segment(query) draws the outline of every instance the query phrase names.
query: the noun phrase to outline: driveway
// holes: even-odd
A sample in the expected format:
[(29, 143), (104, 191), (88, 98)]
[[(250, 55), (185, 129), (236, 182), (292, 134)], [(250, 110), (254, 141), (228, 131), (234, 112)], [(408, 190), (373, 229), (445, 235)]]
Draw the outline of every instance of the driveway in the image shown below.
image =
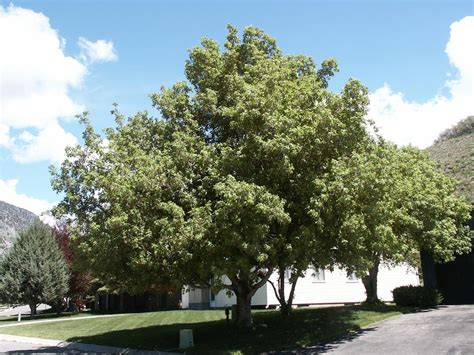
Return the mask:
[(377, 323), (362, 330), (348, 339), (312, 349), (315, 353), (344, 354), (452, 354), (474, 354), (474, 305), (460, 305), (458, 306), (442, 306), (438, 309), (399, 316)]

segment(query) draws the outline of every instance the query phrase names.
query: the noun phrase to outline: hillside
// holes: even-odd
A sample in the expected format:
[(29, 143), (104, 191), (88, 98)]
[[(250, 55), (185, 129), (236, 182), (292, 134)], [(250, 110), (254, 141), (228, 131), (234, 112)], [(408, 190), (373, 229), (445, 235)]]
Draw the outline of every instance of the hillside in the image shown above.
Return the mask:
[(31, 212), (26, 210), (7, 203), (0, 200), (0, 249), (3, 250), (11, 245), (14, 239), (17, 237), (18, 233), (30, 225), (34, 220), (37, 216)]
[(432, 146), (427, 149), (431, 157), (438, 162), (443, 170), (449, 175), (457, 179), (460, 183), (459, 192), (465, 196), (470, 203), (474, 205), (474, 116), (470, 116), (461, 121), (455, 126), (442, 133)]

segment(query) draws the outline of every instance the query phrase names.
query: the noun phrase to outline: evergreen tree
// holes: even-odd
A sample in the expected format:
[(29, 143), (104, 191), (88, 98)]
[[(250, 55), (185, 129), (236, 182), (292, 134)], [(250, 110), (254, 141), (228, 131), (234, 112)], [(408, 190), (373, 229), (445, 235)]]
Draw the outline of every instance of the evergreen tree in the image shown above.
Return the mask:
[(12, 304), (29, 304), (32, 318), (35, 314), (37, 305), (41, 303), (52, 303), (63, 297), (68, 290), (69, 273), (67, 265), (49, 227), (37, 219), (29, 228), (22, 232), (10, 250), (2, 261), (0, 280), (0, 295), (3, 301)]

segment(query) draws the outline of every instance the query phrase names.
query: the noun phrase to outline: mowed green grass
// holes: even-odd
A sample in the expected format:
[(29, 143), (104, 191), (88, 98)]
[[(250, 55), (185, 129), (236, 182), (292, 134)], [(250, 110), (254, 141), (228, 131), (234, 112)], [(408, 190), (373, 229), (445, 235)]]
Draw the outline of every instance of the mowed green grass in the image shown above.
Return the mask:
[(193, 329), (195, 346), (190, 352), (243, 353), (256, 353), (266, 351), (301, 348), (337, 339), (370, 324), (408, 311), (394, 306), (365, 307), (361, 306), (346, 306), (344, 307), (314, 308), (303, 308), (295, 310), (289, 318), (282, 318), (278, 311), (270, 310), (253, 311), (255, 326), (251, 329), (240, 329), (226, 322), (223, 310), (183, 310), (125, 314), (112, 317), (53, 322), (49, 323), (21, 325), (16, 327), (0, 328), (0, 333), (80, 342), (85, 343), (153, 350), (176, 351), (179, 343), (179, 330), (186, 328)]

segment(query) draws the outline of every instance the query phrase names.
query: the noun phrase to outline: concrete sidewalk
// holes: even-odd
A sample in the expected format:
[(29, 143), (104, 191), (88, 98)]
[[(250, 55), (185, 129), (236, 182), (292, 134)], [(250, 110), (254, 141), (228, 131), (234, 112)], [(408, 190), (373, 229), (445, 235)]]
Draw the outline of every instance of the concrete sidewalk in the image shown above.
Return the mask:
[(173, 353), (157, 351), (150, 351), (126, 348), (88, 344), (55, 340), (26, 337), (0, 334), (0, 352), (4, 353), (9, 352), (34, 353), (66, 353), (70, 354), (85, 353), (98, 353), (131, 354), (139, 354), (143, 355), (154, 354), (161, 355), (180, 354), (178, 353)]

